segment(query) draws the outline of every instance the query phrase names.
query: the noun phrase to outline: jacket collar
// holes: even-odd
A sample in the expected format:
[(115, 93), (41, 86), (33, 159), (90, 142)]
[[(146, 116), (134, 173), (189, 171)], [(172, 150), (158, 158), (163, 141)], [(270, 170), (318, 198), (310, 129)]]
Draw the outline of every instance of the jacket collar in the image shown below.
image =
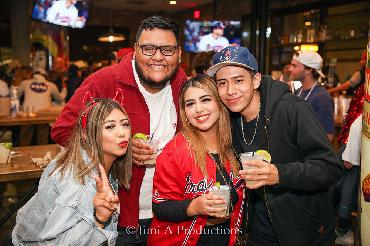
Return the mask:
[(274, 110), (278, 103), (281, 97), (283, 97), (286, 93), (290, 93), (288, 85), (279, 81), (276, 81), (272, 80), (271, 76), (265, 75), (263, 75), (261, 81), (260, 89), (261, 95), (261, 99), (265, 103), (261, 103), (265, 106), (265, 118), (267, 119), (271, 119), (272, 113), (273, 115)]

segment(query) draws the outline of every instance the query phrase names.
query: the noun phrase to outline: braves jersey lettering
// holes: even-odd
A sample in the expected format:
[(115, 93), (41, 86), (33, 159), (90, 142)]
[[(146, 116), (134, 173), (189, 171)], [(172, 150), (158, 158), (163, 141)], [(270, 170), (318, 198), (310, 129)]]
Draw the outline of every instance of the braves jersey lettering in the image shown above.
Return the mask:
[(189, 174), (186, 178), (185, 194), (190, 193), (195, 193), (193, 194), (200, 193), (205, 193), (212, 185), (213, 181), (210, 181), (209, 184), (205, 178), (197, 183), (193, 183), (191, 179), (191, 174)]

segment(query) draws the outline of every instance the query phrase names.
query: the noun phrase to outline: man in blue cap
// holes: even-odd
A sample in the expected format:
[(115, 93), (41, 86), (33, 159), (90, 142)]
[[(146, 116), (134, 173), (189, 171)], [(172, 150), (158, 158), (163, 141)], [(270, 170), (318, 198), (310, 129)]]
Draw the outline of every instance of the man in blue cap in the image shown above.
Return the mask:
[(277, 81), (273, 81), (270, 76), (262, 76), (258, 71), (258, 66), (254, 57), (247, 48), (229, 46), (214, 55), (213, 65), (208, 71), (209, 75), (215, 78), (219, 94), (221, 99), (231, 112), (231, 122), (233, 130), (233, 146), (237, 154), (262, 150), (268, 151), (272, 158), (265, 157), (265, 161), (259, 160), (244, 161), (243, 165), (249, 169), (238, 172), (245, 180), (254, 181), (254, 184), (246, 184), (248, 192), (246, 223), (247, 227), (247, 245), (258, 246), (268, 245), (285, 246), (331, 245), (335, 238), (334, 230), (335, 222), (328, 190), (340, 177), (342, 168), (338, 159), (332, 149), (323, 128), (311, 107), (302, 99), (291, 94), (287, 85)]
[(210, 33), (201, 37), (199, 44), (199, 51), (219, 51), (229, 45), (229, 42), (227, 38), (223, 37), (224, 33), (224, 29), (225, 27), (223, 23), (219, 21), (214, 21), (212, 24), (212, 33)]

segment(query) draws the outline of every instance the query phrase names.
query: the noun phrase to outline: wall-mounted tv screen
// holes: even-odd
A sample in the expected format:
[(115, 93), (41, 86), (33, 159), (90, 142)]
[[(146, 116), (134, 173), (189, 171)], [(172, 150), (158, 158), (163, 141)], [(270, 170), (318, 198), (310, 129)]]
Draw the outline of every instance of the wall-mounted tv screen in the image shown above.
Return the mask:
[(32, 18), (40, 21), (54, 24), (64, 26), (75, 28), (83, 28), (85, 25), (88, 18), (89, 12), (89, 7), (91, 3), (91, 0), (35, 0), (32, 11)]
[(221, 21), (216, 20), (210, 21), (186, 20), (185, 25), (185, 43), (184, 47), (186, 52), (214, 51), (218, 51), (229, 45), (234, 45), (241, 46), (241, 21), (235, 21), (231, 20)]

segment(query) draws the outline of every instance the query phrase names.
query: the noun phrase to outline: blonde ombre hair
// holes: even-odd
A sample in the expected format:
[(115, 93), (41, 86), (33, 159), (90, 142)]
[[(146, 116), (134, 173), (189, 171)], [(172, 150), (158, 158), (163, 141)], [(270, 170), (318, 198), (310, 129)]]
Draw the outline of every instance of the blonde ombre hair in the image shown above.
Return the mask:
[[(70, 138), (65, 152), (61, 154), (57, 160), (56, 171), (59, 167), (63, 178), (63, 176), (68, 168), (71, 168), (74, 176), (76, 180), (83, 184), (86, 176), (91, 175), (92, 171), (95, 170), (99, 173), (98, 165), (101, 164), (104, 166), (104, 156), (102, 142), (102, 133), (104, 122), (111, 112), (115, 109), (122, 111), (127, 118), (128, 115), (119, 103), (110, 99), (95, 99), (96, 105), (89, 103), (80, 114), (75, 127)], [(117, 158), (113, 164), (110, 171), (113, 178), (118, 180), (119, 185), (129, 190), (132, 173), (132, 145), (130, 140), (126, 154)], [(87, 111), (87, 118), (86, 129), (83, 130), (81, 121), (82, 115), (86, 111)], [(91, 162), (84, 162), (81, 150), (84, 150)]]
[(207, 75), (198, 75), (185, 82), (182, 88), (180, 98), (180, 114), (182, 126), (182, 131), (190, 144), (191, 149), (194, 155), (195, 161), (204, 176), (207, 177), (206, 160), (207, 151), (205, 141), (200, 134), (198, 129), (189, 123), (185, 113), (185, 99), (184, 97), (185, 93), (188, 89), (193, 87), (202, 89), (208, 92), (216, 103), (220, 111), (219, 118), (216, 125), (218, 152), (221, 162), (224, 166), (227, 161), (230, 161), (231, 168), (236, 175), (240, 169), (232, 149), (232, 139), (229, 113), (225, 106), (222, 103), (219, 97), (215, 82), (212, 78)]

